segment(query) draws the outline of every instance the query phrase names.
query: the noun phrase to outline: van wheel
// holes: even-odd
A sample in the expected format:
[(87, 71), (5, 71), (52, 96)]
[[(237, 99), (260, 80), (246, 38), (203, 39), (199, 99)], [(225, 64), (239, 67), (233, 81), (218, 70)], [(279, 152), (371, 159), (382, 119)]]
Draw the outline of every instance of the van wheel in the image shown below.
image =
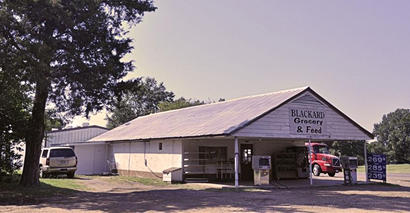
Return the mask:
[(327, 174), (331, 177), (334, 177), (335, 176), (335, 172), (330, 172)]
[(321, 170), (319, 165), (317, 164), (316, 163), (313, 167), (313, 174), (316, 176), (320, 176)]
[(74, 176), (75, 172), (69, 172), (68, 174), (67, 172), (67, 177), (70, 178), (74, 178)]

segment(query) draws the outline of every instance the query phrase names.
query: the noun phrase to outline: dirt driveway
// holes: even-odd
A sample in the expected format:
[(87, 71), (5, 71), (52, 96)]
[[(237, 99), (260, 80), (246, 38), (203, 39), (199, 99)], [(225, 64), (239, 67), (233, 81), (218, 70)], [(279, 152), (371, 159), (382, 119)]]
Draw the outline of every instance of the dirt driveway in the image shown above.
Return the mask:
[[(5, 212), (121, 212), (165, 211), (210, 212), (224, 212), (228, 211), (243, 212), (350, 212), (388, 212), (392, 211), (401, 212), (410, 212), (410, 186), (383, 185), (328, 186), (308, 187), (300, 189), (242, 189), (238, 191), (228, 188), (221, 188), (217, 185), (207, 184), (182, 184), (163, 186), (148, 186), (137, 182), (119, 181), (114, 181), (108, 177), (83, 177), (75, 181), (86, 186), (86, 190), (76, 192), (68, 196), (51, 198), (34, 205), (12, 205), (0, 206), (0, 211)], [(410, 183), (410, 179), (406, 181)]]

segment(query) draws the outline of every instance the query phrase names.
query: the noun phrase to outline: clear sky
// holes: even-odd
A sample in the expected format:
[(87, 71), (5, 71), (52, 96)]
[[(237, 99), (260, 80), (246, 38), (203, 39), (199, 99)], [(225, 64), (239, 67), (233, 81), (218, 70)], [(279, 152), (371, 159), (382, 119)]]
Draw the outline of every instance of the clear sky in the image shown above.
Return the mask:
[[(163, 82), (168, 89), (174, 92), (176, 96), (204, 100), (228, 99), (304, 86), (309, 86), (347, 115), (371, 132), (374, 123), (381, 121), (382, 115), (400, 108), (410, 108), (410, 1), (404, 0), (389, 1), (357, 0), (330, 1), (256, 0), (214, 0), (200, 1), (163, 0), (154, 2), (158, 8), (156, 12), (146, 14), (142, 22), (129, 30), (133, 41), (134, 51), (125, 58), (134, 60), (135, 70), (128, 77), (149, 76)], [(104, 112), (91, 117), (90, 124), (105, 126)], [(87, 121), (83, 118), (75, 118), (73, 124), (75, 126)]]

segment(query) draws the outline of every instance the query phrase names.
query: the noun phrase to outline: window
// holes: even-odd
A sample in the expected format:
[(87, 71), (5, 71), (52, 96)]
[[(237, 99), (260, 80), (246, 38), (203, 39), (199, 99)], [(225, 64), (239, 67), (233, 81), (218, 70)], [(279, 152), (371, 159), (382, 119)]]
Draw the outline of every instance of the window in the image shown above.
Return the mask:
[(247, 164), (251, 164), (252, 162), (252, 157), (253, 153), (252, 152), (252, 148), (244, 148), (242, 151), (242, 163)]
[(50, 152), (50, 157), (74, 157), (75, 155), (72, 149), (52, 149)]
[(211, 164), (221, 162), (225, 162), (227, 159), (227, 147), (213, 147), (199, 146), (199, 163), (200, 165)]
[(43, 150), (42, 157), (45, 158), (47, 157), (48, 151), (49, 150)]
[(314, 153), (321, 153), (328, 154), (330, 153), (327, 146), (313, 146), (313, 149)]
[(159, 150), (162, 150), (162, 143), (159, 143)]
[(260, 158), (259, 161), (259, 166), (270, 166), (269, 159), (267, 158)]

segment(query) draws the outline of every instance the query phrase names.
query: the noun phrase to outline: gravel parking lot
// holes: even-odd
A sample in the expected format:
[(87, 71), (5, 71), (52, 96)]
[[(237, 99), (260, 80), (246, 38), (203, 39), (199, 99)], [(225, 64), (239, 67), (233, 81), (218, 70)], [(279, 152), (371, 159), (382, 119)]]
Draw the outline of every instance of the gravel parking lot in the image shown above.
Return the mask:
[[(243, 188), (238, 191), (231, 188), (223, 188), (217, 184), (187, 184), (165, 185), (148, 185), (114, 177), (80, 177), (74, 181), (84, 186), (84, 190), (77, 190), (71, 195), (48, 198), (32, 202), (17, 203), (13, 205), (0, 205), (0, 212), (127, 212), (160, 211), (215, 212), (227, 211), (256, 212), (350, 212), (384, 212), (388, 211), (403, 212), (410, 212), (410, 174), (397, 174), (397, 177), (389, 176), (390, 182), (395, 184), (379, 185), (381, 184), (345, 186), (341, 185), (308, 187), (284, 189), (272, 188), (263, 189), (257, 188)], [(338, 181), (344, 180), (339, 173), (333, 180)], [(328, 176), (318, 177), (318, 180), (329, 180)], [(361, 173), (359, 179), (363, 178)]]

